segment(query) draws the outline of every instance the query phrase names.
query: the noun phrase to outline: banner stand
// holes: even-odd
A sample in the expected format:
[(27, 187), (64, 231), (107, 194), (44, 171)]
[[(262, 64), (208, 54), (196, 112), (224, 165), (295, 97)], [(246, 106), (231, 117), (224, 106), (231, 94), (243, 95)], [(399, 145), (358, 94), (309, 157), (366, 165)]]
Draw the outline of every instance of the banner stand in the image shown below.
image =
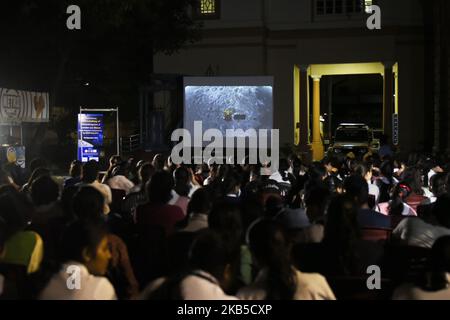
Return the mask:
[[(79, 115), (79, 119), (82, 114), (87, 114), (95, 112), (115, 112), (116, 114), (116, 154), (120, 155), (120, 144), (119, 113), (119, 108), (86, 108), (80, 107)], [(79, 146), (78, 144), (78, 156), (79, 154), (80, 144)], [(80, 121), (78, 121), (78, 126), (80, 126)], [(78, 135), (80, 134), (80, 130), (78, 130)], [(80, 137), (78, 137), (78, 141), (80, 141)]]

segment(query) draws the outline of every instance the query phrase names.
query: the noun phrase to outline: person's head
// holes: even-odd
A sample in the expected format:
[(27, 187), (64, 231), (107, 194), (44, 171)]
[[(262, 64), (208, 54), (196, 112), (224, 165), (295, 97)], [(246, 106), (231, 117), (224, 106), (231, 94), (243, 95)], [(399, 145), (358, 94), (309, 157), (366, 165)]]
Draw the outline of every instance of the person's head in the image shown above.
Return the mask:
[(232, 171), (227, 174), (223, 179), (222, 183), (223, 189), (223, 193), (224, 195), (231, 194), (239, 194), (241, 185), (241, 178), (238, 173)]
[(425, 286), (427, 289), (436, 290), (440, 290), (444, 289), (448, 287), (448, 275), (450, 272), (450, 236), (446, 235), (438, 238), (434, 243), (431, 250), (430, 255), (428, 259), (428, 269), (430, 273), (430, 277)]
[(122, 162), (122, 159), (120, 155), (115, 155), (111, 156), (109, 160), (109, 164), (110, 168), (111, 168), (117, 165)]
[(254, 259), (259, 268), (263, 269), (267, 272), (266, 285), (267, 294), (266, 299), (279, 299), (288, 300), (293, 298), (296, 290), (296, 285), (295, 278), (289, 257), (290, 255), (290, 248), (284, 234), (282, 226), (272, 220), (264, 219), (251, 226), (248, 232), (248, 239), (251, 252)]
[(61, 194), (61, 203), (64, 213), (67, 218), (72, 219), (74, 215), (73, 202), (73, 200), (78, 191), (79, 191), (80, 187), (76, 186), (71, 186), (64, 188)]
[(161, 154), (156, 154), (153, 159), (152, 164), (154, 167), (156, 171), (160, 171), (164, 170), (165, 162), (164, 156)]
[(327, 172), (326, 168), (322, 163), (318, 162), (314, 162), (310, 167), (308, 172), (309, 174), (309, 180), (312, 181), (323, 181), (327, 176)]
[(33, 181), (30, 187), (32, 201), (36, 206), (47, 205), (52, 203), (58, 200), (60, 193), (58, 184), (54, 181), (52, 177), (48, 175), (43, 175)]
[(10, 174), (5, 171), (6, 170), (0, 169), (0, 185), (9, 185), (13, 184), (13, 180)]
[(31, 186), (33, 182), (37, 179), (42, 176), (49, 175), (51, 174), (49, 169), (43, 167), (39, 167), (34, 170), (29, 178), (28, 182), (28, 186)]
[(342, 195), (337, 195), (331, 199), (327, 214), (327, 218), (324, 233), (324, 242), (329, 244), (337, 248), (339, 252), (337, 253), (343, 256), (344, 260), (353, 254), (352, 249), (355, 240), (360, 239), (360, 231), (357, 218), (358, 212), (358, 207), (355, 202), (354, 197), (347, 194)]
[(111, 171), (111, 175), (112, 177), (117, 176), (123, 176), (127, 177), (128, 175), (128, 163), (124, 161), (125, 162), (122, 162), (113, 167), (113, 168)]
[(410, 187), (404, 182), (399, 182), (394, 188), (392, 194), (391, 200), (389, 206), (389, 214), (395, 216), (401, 216), (403, 212), (404, 206), (404, 201), (405, 203), (407, 197), (411, 194), (412, 191)]
[(450, 195), (446, 194), (437, 199), (433, 206), (432, 213), (436, 220), (439, 224), (440, 225), (446, 228), (450, 229), (450, 210), (449, 212), (450, 204)]
[(212, 198), (210, 192), (207, 188), (200, 188), (195, 191), (192, 196), (188, 204), (188, 206), (187, 210), (188, 214), (198, 213), (205, 214), (209, 214), (212, 208)]
[(69, 174), (72, 178), (81, 177), (82, 171), (82, 167), (83, 165), (81, 161), (75, 160), (71, 162), (71, 163), (69, 171)]
[(362, 177), (367, 181), (371, 181), (372, 177), (372, 167), (367, 164), (368, 163), (361, 162), (356, 165), (354, 169), (354, 173), (361, 176)]
[(221, 283), (222, 287), (226, 288), (231, 279), (231, 266), (236, 258), (235, 253), (226, 238), (216, 231), (207, 229), (199, 232), (198, 236), (196, 237), (191, 246), (189, 253), (189, 264), (192, 269), (202, 270), (207, 272), (212, 275)]
[(190, 184), (190, 173), (187, 167), (183, 166), (179, 166), (181, 167), (176, 168), (173, 174), (175, 181), (175, 186), (174, 188), (177, 193), (181, 196), (188, 196), (191, 187)]
[(335, 156), (331, 156), (329, 157), (325, 157), (322, 161), (322, 163), (325, 167), (327, 172), (330, 173), (337, 171), (339, 164), (338, 160)]
[(392, 182), (393, 170), (393, 166), (391, 162), (389, 161), (383, 161), (380, 166), (380, 172), (382, 176), (386, 178)]
[(285, 173), (289, 168), (290, 167), (289, 164), (288, 160), (284, 158), (281, 158), (279, 161), (279, 165), (278, 170), (283, 177), (284, 177)]
[(409, 167), (404, 171), (402, 180), (410, 187), (415, 194), (422, 195), (423, 191), (422, 187), (423, 185), (421, 176), (421, 172), (418, 167)]
[(94, 160), (90, 160), (83, 165), (82, 172), (82, 181), (85, 183), (92, 183), (96, 180), (97, 180), (99, 173), (99, 166), (98, 162)]
[(148, 198), (151, 203), (158, 204), (166, 204), (172, 198), (171, 192), (174, 186), (174, 180), (169, 172), (161, 170), (155, 173), (152, 177), (148, 184), (147, 190), (148, 194)]
[(260, 179), (261, 173), (261, 164), (257, 163), (259, 164), (253, 164), (249, 165), (249, 172), (250, 176), (249, 177), (249, 181), (255, 181), (259, 179)]
[(238, 206), (234, 204), (227, 202), (218, 202), (214, 204), (212, 209), (208, 217), (208, 222), (209, 228), (218, 232), (226, 237), (232, 244), (238, 245), (241, 239), (243, 230), (242, 229), (242, 223), (240, 211)]
[(211, 158), (210, 160), (209, 158), (208, 164), (209, 172), (209, 176), (213, 178), (217, 177), (220, 165), (213, 161), (214, 159), (215, 158)]
[(142, 185), (144, 185), (150, 180), (152, 176), (155, 172), (155, 169), (152, 164), (148, 163), (143, 163), (140, 167), (138, 171), (139, 177), (139, 179)]
[(258, 190), (258, 197), (260, 202), (262, 206), (266, 206), (266, 201), (271, 197), (276, 197), (281, 198), (281, 190), (279, 184), (274, 180), (270, 179), (260, 184)]
[(74, 196), (72, 202), (73, 209), (74, 213), (79, 219), (89, 221), (94, 220), (99, 220), (103, 217), (104, 197), (100, 191), (93, 187), (89, 186), (82, 186)]
[(283, 199), (279, 196), (270, 195), (267, 199), (265, 203), (265, 216), (268, 218), (275, 218), (282, 210), (283, 212), (284, 206)]
[(111, 258), (111, 254), (108, 243), (107, 230), (104, 224), (87, 221), (79, 220), (69, 225), (64, 231), (63, 233), (60, 250), (61, 262), (65, 263), (73, 261), (84, 264), (91, 274), (99, 276), (104, 275), (107, 271), (108, 265)]
[(17, 191), (10, 190), (9, 192), (5, 192), (0, 195), (0, 216), (2, 221), (3, 220), (5, 224), (6, 222), (8, 233), (13, 234), (25, 228), (30, 219), (32, 209), (32, 205), (26, 196), (22, 194)]
[(307, 210), (307, 214), (310, 221), (315, 221), (324, 217), (329, 201), (331, 195), (329, 188), (325, 184), (321, 183), (312, 184), (305, 188), (304, 201)]
[(448, 187), (448, 175), (445, 173), (438, 173), (434, 175), (433, 175), (430, 180), (430, 190), (436, 197), (440, 197), (448, 193), (449, 192)]
[(34, 158), (30, 163), (29, 169), (32, 174), (37, 168), (45, 168), (47, 167), (47, 163), (44, 159), (40, 158)]
[(367, 181), (359, 175), (352, 175), (344, 181), (344, 188), (347, 194), (353, 198), (360, 207), (368, 203), (368, 199), (369, 193)]

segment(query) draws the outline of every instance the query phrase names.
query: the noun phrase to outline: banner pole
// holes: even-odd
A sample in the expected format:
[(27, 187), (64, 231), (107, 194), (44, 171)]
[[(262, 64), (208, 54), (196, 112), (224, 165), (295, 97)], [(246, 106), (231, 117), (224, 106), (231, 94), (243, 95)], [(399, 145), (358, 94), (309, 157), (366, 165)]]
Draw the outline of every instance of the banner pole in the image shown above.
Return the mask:
[(117, 154), (120, 155), (121, 155), (120, 150), (120, 134), (119, 129), (120, 131), (119, 124), (119, 108), (116, 108), (116, 119), (117, 141)]

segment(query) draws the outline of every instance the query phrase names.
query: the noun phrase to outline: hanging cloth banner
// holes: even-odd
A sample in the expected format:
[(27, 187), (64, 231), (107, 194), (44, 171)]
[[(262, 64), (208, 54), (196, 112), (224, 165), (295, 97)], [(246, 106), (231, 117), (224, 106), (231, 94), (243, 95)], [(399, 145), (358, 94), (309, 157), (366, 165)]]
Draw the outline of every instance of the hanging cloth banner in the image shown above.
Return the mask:
[(11, 123), (34, 122), (49, 122), (49, 94), (44, 92), (35, 92), (10, 89), (0, 88), (0, 123), (5, 123), (9, 124)]

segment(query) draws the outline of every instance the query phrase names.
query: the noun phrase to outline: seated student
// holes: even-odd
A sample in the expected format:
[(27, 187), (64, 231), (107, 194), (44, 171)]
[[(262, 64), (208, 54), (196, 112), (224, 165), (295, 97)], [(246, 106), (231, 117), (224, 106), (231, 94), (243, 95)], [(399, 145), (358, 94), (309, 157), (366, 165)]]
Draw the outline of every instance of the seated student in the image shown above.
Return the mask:
[[(129, 299), (137, 296), (139, 288), (130, 261), (127, 247), (121, 238), (114, 234), (108, 232), (107, 237), (108, 243), (111, 254), (111, 259), (108, 270), (107, 276), (114, 286), (119, 299)], [(102, 212), (103, 204), (103, 198), (101, 193), (96, 189), (90, 186), (80, 187), (80, 189), (73, 199), (73, 208), (75, 216), (81, 220), (91, 222), (105, 221), (106, 216)]]
[(244, 283), (248, 280), (249, 281), (251, 271), (249, 271), (251, 266), (250, 258), (250, 254), (243, 242), (242, 213), (240, 207), (225, 200), (226, 201), (217, 201), (214, 205), (208, 217), (208, 221), (209, 229), (216, 231), (225, 239), (230, 249), (237, 258), (233, 260), (230, 271), (232, 280), (230, 282), (230, 292), (235, 292)]
[(423, 186), (420, 169), (416, 167), (410, 167), (412, 168), (407, 168), (402, 176), (403, 183), (407, 185), (411, 188), (411, 192), (405, 200), (406, 203), (410, 206), (417, 212), (417, 208), (420, 204), (429, 202), (429, 200), (424, 194)]
[(443, 196), (448, 193), (449, 189), (448, 188), (449, 175), (446, 173), (435, 173), (430, 179), (430, 188), (431, 194), (429, 198), (428, 202), (422, 204), (418, 206), (417, 211), (418, 216), (422, 218), (424, 221), (428, 221), (432, 216), (431, 212), (435, 202), (439, 197)]
[(51, 259), (55, 256), (56, 252), (55, 246), (57, 245), (61, 232), (65, 225), (68, 219), (59, 201), (59, 186), (50, 175), (44, 175), (33, 181), (30, 188), (32, 201), (35, 206), (35, 210), (33, 212), (31, 222), (29, 229), (37, 232), (43, 238), (45, 249), (45, 259)]
[(436, 240), (431, 250), (431, 256), (429, 257), (428, 270), (416, 284), (405, 284), (399, 287), (394, 292), (392, 300), (450, 300), (450, 236), (443, 236)]
[(264, 219), (252, 226), (248, 234), (249, 245), (255, 261), (259, 269), (259, 272), (253, 284), (243, 288), (238, 293), (238, 297), (247, 300), (335, 300), (335, 297), (325, 278), (319, 274), (313, 273), (304, 273), (299, 271), (291, 264), (290, 259), (289, 246), (285, 238), (281, 225), (272, 220)]
[(64, 183), (63, 187), (64, 189), (68, 187), (73, 186), (81, 182), (82, 166), (82, 162), (78, 160), (75, 160), (71, 162), (71, 163), (69, 171), (70, 178), (67, 178), (64, 182)]
[(160, 278), (151, 283), (142, 293), (141, 298), (153, 300), (166, 299), (199, 300), (234, 300), (237, 298), (226, 294), (223, 290), (227, 288), (230, 277), (230, 267), (234, 259), (233, 250), (230, 250), (228, 243), (223, 237), (216, 232), (211, 230), (202, 230), (194, 241), (190, 251), (189, 270), (178, 275), (168, 279)]
[(2, 169), (0, 169), (0, 185), (12, 185), (16, 187), (17, 187), (14, 183), (14, 181), (10, 174), (4, 170)]
[(82, 181), (80, 185), (86, 185), (84, 184), (90, 185), (97, 189), (97, 190), (101, 192), (104, 198), (104, 204), (103, 213), (107, 215), (110, 211), (110, 206), (112, 202), (112, 193), (110, 187), (107, 185), (98, 181), (99, 175), (99, 166), (98, 162), (94, 160), (91, 160), (83, 165), (82, 172)]
[(65, 230), (61, 245), (61, 259), (62, 265), (58, 272), (52, 276), (48, 284), (39, 295), (39, 300), (115, 300), (116, 296), (114, 288), (107, 278), (103, 277), (107, 270), (111, 254), (109, 250), (106, 230), (103, 225), (88, 223), (80, 220), (72, 224)]
[(128, 177), (128, 164), (127, 162), (123, 162), (119, 164), (112, 170), (111, 176), (112, 175), (106, 182), (107, 185), (112, 189), (125, 191), (126, 194), (129, 194), (131, 190), (134, 186), (134, 183), (129, 180)]
[(431, 248), (435, 240), (440, 237), (446, 235), (450, 235), (450, 216), (448, 213), (448, 208), (450, 208), (450, 197), (448, 194), (437, 199), (433, 206), (432, 213), (433, 219), (428, 223), (417, 217), (406, 218), (401, 221), (393, 231), (392, 236), (398, 239), (405, 244), (411, 246), (416, 246), (426, 248)]
[(166, 235), (172, 234), (176, 223), (182, 220), (185, 216), (183, 213), (182, 209), (177, 206), (167, 204), (172, 198), (171, 192), (174, 185), (174, 181), (171, 174), (165, 171), (159, 171), (154, 174), (147, 188), (149, 202), (148, 203), (138, 206), (136, 216), (136, 222), (138, 229), (145, 232), (148, 226), (158, 226), (164, 228)]
[(121, 207), (122, 214), (127, 215), (135, 221), (136, 214), (136, 210), (138, 206), (147, 202), (148, 201), (147, 196), (146, 186), (153, 175), (155, 171), (154, 167), (150, 163), (142, 162), (138, 170), (139, 182), (130, 192), (124, 199)]
[(358, 223), (361, 228), (391, 228), (391, 220), (389, 216), (386, 216), (374, 210), (370, 209), (368, 204), (369, 194), (368, 185), (365, 179), (358, 175), (352, 175), (345, 180), (344, 185), (345, 190), (347, 194), (353, 198), (359, 206), (358, 215), (357, 214)]
[(372, 265), (379, 265), (382, 261), (384, 251), (382, 245), (376, 242), (363, 240), (361, 237), (361, 231), (358, 221), (358, 208), (352, 197), (348, 195), (337, 195), (331, 201), (328, 210), (326, 223), (324, 233), (324, 238), (322, 242), (309, 247), (315, 251), (307, 250), (296, 257), (296, 260), (303, 269), (310, 271), (318, 272), (328, 277), (356, 276), (358, 277), (366, 275), (367, 266)]
[(313, 184), (309, 184), (305, 191), (304, 198), (304, 202), (306, 213), (311, 225), (303, 229), (297, 238), (297, 242), (306, 243), (319, 243), (323, 240), (324, 234), (325, 213), (329, 203), (331, 195), (328, 186), (322, 183), (315, 183)]
[(190, 180), (189, 171), (186, 167), (180, 167), (176, 168), (173, 174), (175, 181), (174, 189), (171, 191), (172, 195), (172, 199), (168, 203), (168, 204), (177, 206), (182, 209), (184, 215), (187, 216), (187, 209), (189, 201), (189, 196), (191, 188)]
[(373, 196), (374, 204), (375, 206), (378, 202), (380, 191), (377, 185), (372, 182), (373, 172), (372, 166), (367, 164), (368, 163), (360, 163), (354, 168), (355, 173), (360, 175), (367, 181), (369, 189), (369, 196)]
[(209, 193), (207, 189), (202, 188), (195, 191), (188, 205), (188, 213), (187, 218), (188, 218), (186, 227), (180, 231), (189, 232), (195, 232), (208, 227), (208, 216), (210, 211), (212, 207), (212, 202)]

